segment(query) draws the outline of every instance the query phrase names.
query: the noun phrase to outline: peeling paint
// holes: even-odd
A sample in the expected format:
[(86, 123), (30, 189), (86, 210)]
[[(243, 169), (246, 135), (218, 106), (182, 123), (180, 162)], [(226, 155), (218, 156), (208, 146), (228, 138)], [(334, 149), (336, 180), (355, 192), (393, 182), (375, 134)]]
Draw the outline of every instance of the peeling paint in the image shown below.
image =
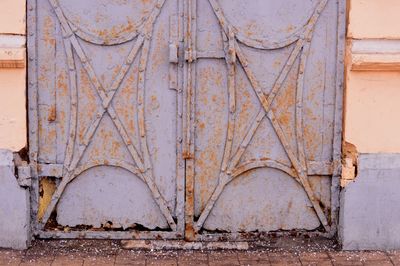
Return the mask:
[(54, 178), (47, 177), (45, 178), (41, 178), (41, 181), (39, 185), (39, 204), (38, 215), (38, 219), (41, 220), (45, 212), (51, 201), (51, 199), (56, 189), (56, 183)]
[(358, 156), (358, 154), (356, 146), (348, 142), (344, 142), (342, 148), (343, 150), (342, 155), (343, 153), (342, 164), (342, 170), (341, 185), (342, 187), (346, 187), (349, 183), (353, 182), (357, 176)]

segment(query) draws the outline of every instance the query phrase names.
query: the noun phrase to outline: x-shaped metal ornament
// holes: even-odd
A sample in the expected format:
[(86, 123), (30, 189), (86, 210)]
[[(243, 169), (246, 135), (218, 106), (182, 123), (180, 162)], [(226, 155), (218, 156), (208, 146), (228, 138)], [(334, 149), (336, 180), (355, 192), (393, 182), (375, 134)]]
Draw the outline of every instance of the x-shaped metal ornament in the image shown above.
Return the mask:
[[(271, 123), (281, 143), (293, 166), (297, 175), (296, 179), (303, 187), (321, 223), (327, 232), (331, 231), (327, 219), (309, 183), (307, 172), (307, 166), (304, 152), (304, 148), (300, 144), (299, 155), (299, 159), (290, 146), (286, 135), (274, 113), (271, 107), (285, 80), (302, 50), (308, 50), (314, 28), (316, 23), (328, 0), (320, 0), (315, 9), (313, 14), (305, 27), (303, 32), (296, 42), (295, 47), (290, 55), (286, 64), (277, 79), (268, 96), (264, 94), (263, 90), (250, 67), (247, 59), (238, 43), (237, 35), (225, 17), (220, 6), (216, 0), (209, 0), (211, 5), (223, 31), (225, 38), (225, 43), (228, 43), (229, 49), (225, 49), (229, 74), (229, 76), (232, 76), (231, 70), (234, 69), (229, 62), (228, 58), (233, 54), (237, 57), (251, 85), (257, 96), (262, 107), (256, 117), (255, 121), (249, 128), (238, 149), (234, 155), (230, 157), (231, 142), (232, 134), (230, 130), (234, 121), (228, 121), (228, 133), (226, 146), (218, 185), (211, 196), (194, 227), (196, 231), (200, 230), (224, 189), (226, 185), (236, 177), (231, 173), (238, 170), (237, 166), (248, 145), (256, 132), (263, 119), (267, 116)], [(305, 62), (305, 56), (301, 58), (300, 75), (303, 77)], [(228, 85), (229, 95), (230, 100), (234, 100), (231, 86)], [(230, 106), (230, 118), (234, 110)], [(297, 105), (302, 105), (298, 98)], [(234, 42), (234, 47), (232, 51), (232, 42)]]
[[(125, 144), (135, 164), (136, 172), (139, 176), (148, 186), (157, 204), (172, 230), (176, 231), (176, 224), (174, 220), (165, 200), (159, 191), (154, 181), (145, 132), (144, 115), (144, 107), (145, 71), (147, 67), (148, 57), (153, 29), (153, 25), (163, 6), (165, 0), (159, 0), (143, 26), (142, 30), (138, 36), (124, 63), (112, 84), (108, 92), (104, 89), (83, 49), (79, 43), (57, 0), (49, 0), (50, 3), (62, 27), (64, 37), (67, 41), (74, 49), (85, 70), (88, 75), (95, 90), (102, 102), (101, 110), (97, 115), (85, 132), (82, 143), (79, 143), (78, 155), (68, 157), (64, 164), (64, 176), (52, 197), (51, 201), (45, 212), (41, 222), (41, 227), (44, 227), (51, 215), (66, 187), (76, 176), (75, 171), (87, 148), (94, 136), (101, 121), (105, 114), (109, 115)], [(138, 103), (141, 107), (138, 112), (139, 119), (140, 139), (143, 152), (142, 157), (128, 135), (127, 131), (119, 116), (112, 105), (112, 101), (122, 82), (137, 55), (141, 49), (141, 56), (139, 62), (138, 85)], [(74, 146), (74, 142), (68, 144)]]

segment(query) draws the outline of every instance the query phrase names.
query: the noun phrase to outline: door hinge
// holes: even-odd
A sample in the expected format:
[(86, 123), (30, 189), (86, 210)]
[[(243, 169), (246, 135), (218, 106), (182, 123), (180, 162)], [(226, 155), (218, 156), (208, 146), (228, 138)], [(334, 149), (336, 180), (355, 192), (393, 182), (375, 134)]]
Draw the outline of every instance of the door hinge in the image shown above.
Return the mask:
[(196, 52), (195, 50), (188, 48), (190, 49), (186, 49), (184, 55), (184, 59), (190, 63), (196, 60), (197, 59)]

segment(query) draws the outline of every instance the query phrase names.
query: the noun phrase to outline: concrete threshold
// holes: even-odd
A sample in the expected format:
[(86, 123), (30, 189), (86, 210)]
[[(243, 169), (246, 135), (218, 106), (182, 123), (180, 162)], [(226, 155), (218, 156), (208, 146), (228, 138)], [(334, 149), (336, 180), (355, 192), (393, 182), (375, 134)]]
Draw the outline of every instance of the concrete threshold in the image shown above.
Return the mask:
[(121, 243), (122, 248), (126, 249), (130, 249), (159, 250), (249, 250), (249, 242), (188, 242), (181, 240), (170, 240), (166, 241), (158, 240), (122, 240)]

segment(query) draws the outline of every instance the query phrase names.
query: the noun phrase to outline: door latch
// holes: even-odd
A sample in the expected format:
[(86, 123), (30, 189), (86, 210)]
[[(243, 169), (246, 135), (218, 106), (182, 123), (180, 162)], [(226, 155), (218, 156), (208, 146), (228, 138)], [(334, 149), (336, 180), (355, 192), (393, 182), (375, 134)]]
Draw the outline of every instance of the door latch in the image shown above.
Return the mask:
[(172, 63), (177, 64), (179, 62), (178, 59), (178, 44), (176, 43), (170, 43), (169, 48), (169, 62)]

